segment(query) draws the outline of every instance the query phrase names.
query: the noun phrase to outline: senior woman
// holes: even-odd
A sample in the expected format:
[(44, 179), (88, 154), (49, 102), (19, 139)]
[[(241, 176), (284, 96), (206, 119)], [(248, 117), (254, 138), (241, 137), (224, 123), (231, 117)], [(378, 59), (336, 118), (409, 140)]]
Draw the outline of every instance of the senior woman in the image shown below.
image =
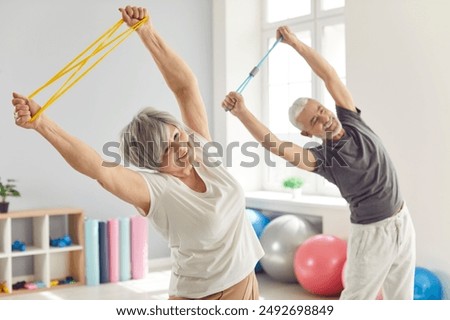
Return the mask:
[[(183, 124), (167, 113), (148, 108), (140, 112), (122, 132), (122, 140), (125, 159), (129, 160), (134, 166), (150, 170), (132, 170), (119, 165), (105, 166), (100, 155), (86, 144), (67, 133), (44, 114), (33, 122), (27, 122), (41, 108), (37, 103), (14, 92), (12, 102), (15, 107), (16, 124), (21, 127), (35, 130), (51, 143), (74, 169), (87, 176), (98, 181), (101, 186), (116, 196), (136, 207), (141, 214), (147, 217), (155, 227), (168, 241), (171, 251), (172, 271), (169, 289), (169, 299), (259, 299), (257, 281), (253, 269), (264, 253), (245, 213), (245, 200), (242, 188), (223, 166), (207, 165), (204, 156), (204, 144), (211, 139), (209, 131), (206, 112), (195, 75), (188, 66), (166, 43), (148, 20), (136, 31), (147, 48), (176, 98), (181, 112)], [(124, 22), (131, 26), (148, 15), (145, 8), (128, 6), (120, 9)]]

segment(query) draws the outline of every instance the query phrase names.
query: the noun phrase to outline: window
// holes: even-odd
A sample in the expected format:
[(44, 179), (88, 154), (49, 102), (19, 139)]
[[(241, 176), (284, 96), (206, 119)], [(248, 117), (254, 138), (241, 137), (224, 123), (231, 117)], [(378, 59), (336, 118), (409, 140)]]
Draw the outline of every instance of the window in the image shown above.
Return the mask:
[(279, 0), (275, 1), (273, 0), (269, 0), (267, 3), (267, 15), (266, 21), (270, 23), (297, 17), (300, 16), (306, 16), (311, 14), (311, 0)]
[[(268, 50), (274, 43), (277, 28), (282, 25), (288, 25), (301, 41), (314, 48), (325, 57), (336, 70), (339, 76), (345, 83), (346, 77), (345, 52), (345, 35), (344, 12), (345, 0), (264, 0), (262, 40), (264, 51)], [(276, 135), (281, 139), (294, 142), (302, 146), (307, 143), (311, 143), (311, 139), (302, 137), (298, 129), (291, 125), (288, 119), (288, 110), (293, 101), (301, 96), (314, 98), (321, 102), (328, 108), (334, 111), (334, 102), (325, 87), (322, 80), (317, 77), (303, 58), (289, 46), (280, 44), (269, 56), (268, 65), (263, 76), (263, 120)], [(271, 164), (265, 166), (265, 173), (263, 181), (264, 189), (271, 190), (282, 190), (282, 181), (289, 176), (302, 176), (305, 180), (304, 192), (310, 194), (339, 195), (339, 191), (335, 186), (319, 176), (293, 167), (284, 160), (274, 155), (270, 155)]]

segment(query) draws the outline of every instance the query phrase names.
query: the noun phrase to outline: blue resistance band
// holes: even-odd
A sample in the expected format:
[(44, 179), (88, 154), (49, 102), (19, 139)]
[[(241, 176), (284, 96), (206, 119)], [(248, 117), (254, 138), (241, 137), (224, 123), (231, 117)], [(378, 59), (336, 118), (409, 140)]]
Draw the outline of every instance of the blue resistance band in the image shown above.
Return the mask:
[(270, 53), (275, 47), (278, 43), (282, 41), (283, 37), (281, 37), (277, 39), (277, 40), (270, 49), (264, 56), (260, 61), (251, 71), (248, 76), (244, 81), (238, 88), (236, 91), (238, 93), (242, 93), (242, 92), (248, 84), (255, 76), (259, 71), (260, 67), (264, 62), (267, 58)]

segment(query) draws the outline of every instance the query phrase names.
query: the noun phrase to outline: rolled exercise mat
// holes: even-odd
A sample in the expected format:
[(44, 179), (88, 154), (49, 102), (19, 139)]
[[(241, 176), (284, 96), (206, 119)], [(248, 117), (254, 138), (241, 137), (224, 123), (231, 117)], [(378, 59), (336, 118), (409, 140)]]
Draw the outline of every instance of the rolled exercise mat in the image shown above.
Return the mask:
[(109, 282), (119, 282), (119, 224), (118, 219), (110, 219), (107, 224), (108, 228), (109, 248)]
[(131, 279), (131, 265), (130, 244), (131, 246), (130, 239), (130, 219), (127, 217), (119, 218), (119, 263), (120, 281), (125, 281)]
[(147, 219), (143, 217), (139, 216), (135, 216), (131, 218), (131, 275), (133, 279), (140, 279), (144, 277), (148, 272), (148, 264), (147, 260), (148, 256), (148, 230)]
[(109, 244), (107, 228), (107, 223), (104, 221), (99, 221), (99, 253), (100, 260), (99, 258), (100, 264), (100, 283), (109, 283)]
[(100, 283), (100, 277), (99, 254), (99, 237), (98, 230), (99, 232), (98, 220), (90, 219), (86, 219), (84, 223), (85, 225), (85, 257), (86, 279), (86, 284), (90, 286), (97, 285)]

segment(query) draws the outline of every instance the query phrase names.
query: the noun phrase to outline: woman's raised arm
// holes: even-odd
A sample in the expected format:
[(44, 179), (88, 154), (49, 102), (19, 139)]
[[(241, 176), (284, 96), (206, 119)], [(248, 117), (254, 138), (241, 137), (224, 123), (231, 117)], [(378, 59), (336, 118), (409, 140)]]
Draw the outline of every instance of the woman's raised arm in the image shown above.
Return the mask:
[(41, 108), (37, 103), (17, 93), (13, 93), (12, 103), (15, 108), (16, 125), (28, 129), (33, 129), (43, 136), (63, 157), (69, 165), (79, 172), (97, 181), (107, 190), (123, 200), (135, 206), (144, 212), (148, 212), (150, 205), (150, 195), (144, 178), (138, 173), (117, 164), (111, 165), (107, 165), (96, 151), (88, 145), (66, 132), (45, 115), (42, 115), (32, 122), (29, 122), (30, 118)]
[[(208, 124), (206, 110), (200, 91), (196, 77), (190, 68), (182, 58), (171, 48), (167, 44), (161, 36), (157, 33), (149, 20), (136, 30), (144, 44), (150, 52), (171, 91), (173, 92), (178, 102), (184, 123), (193, 130), (208, 140), (211, 140)], [(126, 8), (121, 8), (122, 18), (130, 27), (148, 15), (145, 8), (127, 6)]]

